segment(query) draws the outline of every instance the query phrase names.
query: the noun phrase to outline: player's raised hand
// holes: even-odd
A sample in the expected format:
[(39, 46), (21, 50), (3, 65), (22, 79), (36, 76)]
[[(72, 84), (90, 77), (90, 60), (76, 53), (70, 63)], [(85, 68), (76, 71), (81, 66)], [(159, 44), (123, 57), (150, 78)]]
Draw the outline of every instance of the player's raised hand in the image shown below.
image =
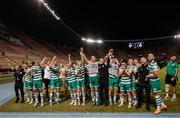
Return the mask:
[(47, 58), (48, 57), (44, 57), (43, 60), (46, 60)]
[(54, 60), (58, 57), (54, 56), (53, 59)]
[(114, 50), (115, 49), (110, 49), (110, 52), (113, 52)]
[(71, 57), (71, 54), (68, 54), (68, 57)]
[(83, 50), (84, 50), (82, 46), (80, 49), (80, 53), (81, 57), (83, 54)]
[(83, 52), (84, 50), (84, 48), (82, 46), (80, 49), (80, 52)]

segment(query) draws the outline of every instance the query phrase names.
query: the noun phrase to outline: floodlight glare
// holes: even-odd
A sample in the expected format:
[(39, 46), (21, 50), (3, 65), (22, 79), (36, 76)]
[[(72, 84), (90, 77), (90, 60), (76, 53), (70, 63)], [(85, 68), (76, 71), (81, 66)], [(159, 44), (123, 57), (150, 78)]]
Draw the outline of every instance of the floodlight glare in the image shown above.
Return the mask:
[(81, 39), (84, 41), (86, 41), (86, 39), (82, 37)]
[(42, 0), (38, 0), (41, 2), (42, 2), (42, 3), (47, 10), (53, 15), (56, 20), (60, 20), (60, 16), (59, 18), (55, 13), (54, 10), (53, 10), (49, 7), (47, 3)]
[(95, 43), (95, 40), (91, 39), (87, 39), (87, 43)]
[(175, 35), (174, 38), (180, 38), (180, 33), (179, 35)]
[(99, 44), (103, 43), (103, 41), (99, 39), (97, 40), (91, 38), (87, 38), (87, 39), (82, 37), (81, 39), (84, 41), (86, 41), (88, 43), (95, 43)]
[(104, 42), (102, 40), (98, 40), (97, 43), (99, 43), (99, 44)]

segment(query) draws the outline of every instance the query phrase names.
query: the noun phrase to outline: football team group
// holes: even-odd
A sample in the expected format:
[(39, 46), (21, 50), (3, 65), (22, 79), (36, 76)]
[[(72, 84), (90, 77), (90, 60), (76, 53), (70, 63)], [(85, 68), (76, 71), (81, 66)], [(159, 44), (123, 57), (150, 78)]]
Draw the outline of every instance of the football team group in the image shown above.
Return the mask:
[[(90, 61), (84, 53), (84, 49), (80, 47), (80, 59), (73, 62), (69, 53), (68, 57), (68, 61), (69, 60), (67, 64), (60, 64), (59, 59), (55, 56), (51, 59), (44, 57), (41, 61), (38, 59), (32, 62), (24, 62), (21, 66), (19, 65), (15, 66), (14, 72), (15, 80), (16, 103), (20, 100), (18, 90), (20, 88), (22, 97), (22, 101), (28, 104), (32, 104), (36, 107), (40, 102), (40, 106), (44, 107), (44, 98), (46, 97), (50, 105), (56, 104), (62, 101), (62, 97), (60, 94), (60, 89), (65, 89), (70, 97), (71, 101), (70, 105), (81, 105), (86, 106), (87, 100), (91, 100), (93, 105), (103, 105), (105, 106), (118, 104), (119, 107), (124, 107), (127, 103), (127, 108), (132, 108), (133, 105), (137, 108), (141, 108), (143, 99), (144, 97), (143, 92), (145, 95), (146, 109), (150, 111), (151, 98), (155, 99), (157, 108), (154, 112), (154, 114), (159, 114), (163, 110), (167, 109), (164, 100), (169, 100), (169, 92), (171, 86), (173, 91), (173, 95), (170, 100), (175, 102), (176, 98), (176, 85), (178, 70), (178, 65), (176, 61), (176, 56), (172, 56), (166, 61), (161, 62), (164, 68), (166, 65), (166, 75), (164, 75), (165, 86), (165, 90), (166, 94), (163, 100), (160, 94), (161, 90), (160, 81), (163, 80), (158, 77), (159, 64), (155, 60), (155, 56), (153, 53), (149, 53), (146, 57), (142, 57), (138, 59), (129, 58), (128, 60), (122, 59), (118, 60), (114, 55), (114, 50), (110, 49), (108, 53), (102, 58), (97, 61), (95, 56), (91, 56)], [(24, 92), (26, 101), (25, 102), (23, 97)], [(46, 96), (42, 94), (45, 92)]]

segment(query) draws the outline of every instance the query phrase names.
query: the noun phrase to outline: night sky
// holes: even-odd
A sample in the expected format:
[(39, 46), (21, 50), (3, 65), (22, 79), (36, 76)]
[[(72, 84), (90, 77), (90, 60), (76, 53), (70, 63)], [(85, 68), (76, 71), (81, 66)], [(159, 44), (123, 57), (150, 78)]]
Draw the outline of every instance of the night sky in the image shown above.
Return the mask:
[[(59, 16), (73, 29), (81, 35), (85, 37), (100, 38), (106, 40), (121, 40), (143, 38), (147, 38), (163, 36), (175, 34), (180, 32), (180, 8), (179, 3), (172, 2), (169, 0), (169, 2), (138, 2), (138, 0), (130, 0), (125, 2), (121, 2), (121, 0), (82, 0), (46, 0), (51, 8), (55, 10), (55, 13)], [(28, 33), (44, 39), (59, 40), (78, 40), (79, 38), (68, 30), (62, 23), (56, 21), (48, 12), (38, 0), (2, 0), (0, 6), (0, 13), (1, 21), (16, 27)]]

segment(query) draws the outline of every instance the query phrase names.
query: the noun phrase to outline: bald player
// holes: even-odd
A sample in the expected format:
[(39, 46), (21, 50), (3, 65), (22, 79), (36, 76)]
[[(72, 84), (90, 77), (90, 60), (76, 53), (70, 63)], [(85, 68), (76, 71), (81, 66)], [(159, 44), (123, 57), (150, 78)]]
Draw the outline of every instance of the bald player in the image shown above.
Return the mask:
[(170, 61), (166, 62), (166, 71), (165, 84), (166, 82), (165, 88), (166, 94), (165, 99), (166, 101), (169, 97), (169, 89), (170, 85), (172, 86), (173, 90), (173, 98), (172, 96), (171, 101), (175, 101), (176, 99), (176, 86), (177, 82), (176, 82), (178, 79), (177, 75), (178, 73), (179, 66), (176, 61), (176, 56), (172, 56), (170, 59)]
[(98, 89), (100, 85), (99, 84), (99, 80), (98, 73), (99, 75), (98, 66), (98, 61), (97, 63), (96, 58), (95, 56), (91, 56), (91, 58), (92, 59), (88, 60), (83, 51), (83, 48), (81, 48), (80, 51), (80, 56), (88, 63), (87, 67), (89, 76), (89, 85), (91, 89), (91, 93), (92, 101), (94, 105), (99, 105), (99, 93)]

